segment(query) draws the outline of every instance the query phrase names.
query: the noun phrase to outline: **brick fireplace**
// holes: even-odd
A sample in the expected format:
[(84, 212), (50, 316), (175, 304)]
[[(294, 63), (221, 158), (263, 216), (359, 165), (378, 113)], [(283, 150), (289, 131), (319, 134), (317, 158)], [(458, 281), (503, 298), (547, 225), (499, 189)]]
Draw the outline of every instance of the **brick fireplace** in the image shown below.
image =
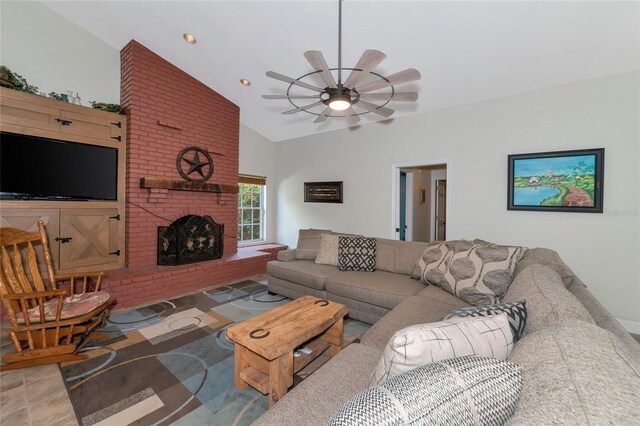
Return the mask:
[[(118, 299), (118, 308), (132, 306), (173, 296), (264, 271), (266, 262), (275, 256), (276, 248), (266, 252), (257, 251), (237, 253), (237, 194), (141, 188), (141, 178), (156, 179), (182, 180), (176, 166), (176, 156), (186, 147), (195, 146), (208, 151), (214, 162), (214, 173), (207, 182), (226, 186), (238, 184), (239, 138), (239, 107), (134, 40), (121, 50), (121, 103), (128, 117), (127, 142), (126, 268), (109, 272), (104, 288)], [(188, 215), (210, 216), (216, 223), (224, 225), (223, 259), (179, 266), (157, 266), (158, 228), (169, 225), (175, 220)]]

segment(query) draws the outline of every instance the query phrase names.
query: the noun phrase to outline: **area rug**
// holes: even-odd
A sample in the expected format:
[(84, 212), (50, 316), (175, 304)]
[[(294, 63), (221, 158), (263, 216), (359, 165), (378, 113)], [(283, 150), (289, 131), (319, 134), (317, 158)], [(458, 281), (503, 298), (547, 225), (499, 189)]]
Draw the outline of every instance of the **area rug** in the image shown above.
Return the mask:
[[(233, 380), (234, 370), (233, 344), (226, 338), (225, 330), (232, 325), (289, 302), (287, 297), (267, 294), (266, 285), (252, 281), (245, 281), (229, 286), (219, 287), (141, 308), (113, 313), (109, 319), (107, 326), (98, 331), (110, 335), (108, 339), (91, 342), (83, 351), (90, 359), (81, 362), (62, 364), (61, 369), (80, 425), (171, 425), (249, 425), (268, 409), (268, 398), (252, 388), (241, 390), (235, 388)], [(370, 326), (359, 321), (346, 319), (344, 330), (345, 345), (357, 340)], [(294, 387), (330, 358), (324, 354), (298, 373), (294, 379)]]

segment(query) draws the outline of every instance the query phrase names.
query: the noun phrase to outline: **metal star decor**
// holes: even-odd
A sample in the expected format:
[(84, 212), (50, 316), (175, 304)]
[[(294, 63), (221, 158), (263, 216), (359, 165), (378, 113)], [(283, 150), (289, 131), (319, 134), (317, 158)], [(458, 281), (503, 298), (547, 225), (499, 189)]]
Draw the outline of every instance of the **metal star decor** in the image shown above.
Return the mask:
[[(197, 147), (187, 147), (180, 152), (177, 158), (176, 163), (177, 168), (181, 176), (186, 180), (196, 182), (205, 182), (213, 175), (213, 159), (207, 151)], [(194, 178), (189, 176), (194, 172), (200, 175), (200, 178)], [(184, 162), (190, 166), (186, 172), (183, 167)], [(192, 158), (186, 158), (188, 153), (193, 152)], [(207, 161), (201, 161), (200, 154), (201, 154), (205, 157)], [(208, 166), (206, 173), (202, 170)]]

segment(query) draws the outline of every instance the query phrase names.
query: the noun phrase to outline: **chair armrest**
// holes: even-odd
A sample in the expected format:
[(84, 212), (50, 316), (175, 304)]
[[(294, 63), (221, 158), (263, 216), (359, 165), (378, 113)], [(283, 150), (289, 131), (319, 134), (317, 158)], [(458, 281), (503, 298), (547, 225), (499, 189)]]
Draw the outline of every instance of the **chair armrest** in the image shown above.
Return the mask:
[(59, 274), (55, 275), (55, 279), (58, 280), (67, 280), (88, 277), (94, 278), (100, 277), (104, 277), (106, 273), (103, 271), (98, 272), (76, 273), (63, 274)]
[[(54, 277), (56, 281), (62, 281), (64, 286), (68, 285), (70, 294), (83, 294), (89, 292), (99, 291), (102, 278), (107, 274), (103, 271), (98, 272), (77, 273), (59, 274)], [(75, 286), (79, 284), (83, 285), (79, 292)], [(93, 281), (94, 284), (93, 289), (89, 288), (89, 284)], [(59, 287), (60, 283), (57, 284)]]
[(36, 292), (24, 293), (10, 294), (6, 294), (1, 297), (11, 300), (31, 299), (44, 298), (52, 296), (64, 296), (68, 295), (67, 290), (61, 289), (51, 290)]
[(288, 262), (294, 260), (296, 260), (296, 249), (288, 249), (286, 250), (282, 250), (277, 253), (277, 260), (280, 261)]

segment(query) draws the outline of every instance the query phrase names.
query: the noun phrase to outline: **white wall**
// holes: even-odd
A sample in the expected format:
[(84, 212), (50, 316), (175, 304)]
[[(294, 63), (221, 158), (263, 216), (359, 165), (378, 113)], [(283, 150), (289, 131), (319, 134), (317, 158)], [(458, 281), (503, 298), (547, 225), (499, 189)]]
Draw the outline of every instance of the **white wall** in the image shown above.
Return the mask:
[(275, 146), (273, 142), (246, 126), (241, 124), (240, 127), (240, 136), (239, 173), (258, 176), (263, 176), (267, 178), (266, 198), (266, 221), (265, 238), (267, 242), (275, 242), (276, 236), (275, 228), (276, 224), (276, 201), (277, 187), (275, 175)]
[[(358, 129), (338, 131), (277, 143), (276, 156), (279, 183), (278, 204), (278, 241), (295, 246), (298, 228), (315, 227), (390, 238), (392, 175), (392, 164), (438, 160), (449, 161), (450, 218), (448, 238), (480, 238), (496, 242), (546, 247), (556, 250), (616, 317), (640, 322), (640, 109), (639, 105), (640, 73), (633, 72), (535, 91), (490, 101), (362, 126)], [(507, 154), (586, 148), (605, 147), (604, 214), (507, 211)], [(344, 204), (303, 203), (303, 181), (344, 181)]]
[(39, 91), (65, 93), (69, 90), (79, 93), (83, 105), (88, 106), (90, 100), (111, 103), (120, 103), (120, 57), (119, 50), (67, 20), (40, 3), (29, 1), (1, 1), (0, 6), (0, 62), (25, 78), (29, 83), (38, 87)]

